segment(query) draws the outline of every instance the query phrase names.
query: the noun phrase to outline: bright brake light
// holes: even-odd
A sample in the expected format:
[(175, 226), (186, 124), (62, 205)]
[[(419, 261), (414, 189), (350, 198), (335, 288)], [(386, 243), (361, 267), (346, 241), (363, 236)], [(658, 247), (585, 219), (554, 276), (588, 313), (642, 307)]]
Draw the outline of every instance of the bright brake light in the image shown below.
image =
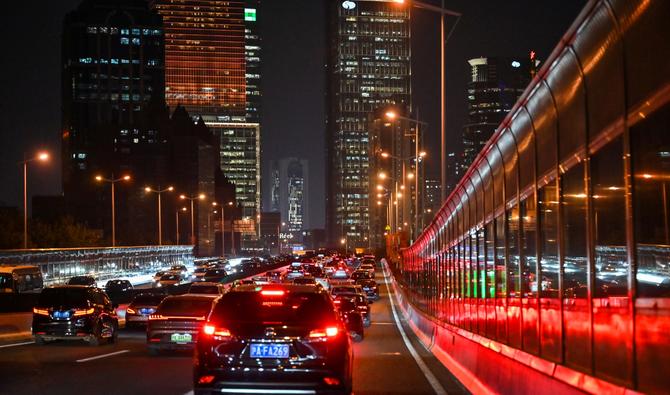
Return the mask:
[(129, 308), (126, 309), (126, 313), (129, 314), (135, 314), (136, 312), (135, 310), (129, 307)]
[(33, 308), (33, 313), (36, 314), (40, 315), (44, 315), (48, 316), (49, 315), (49, 311), (45, 309), (43, 309)]
[(209, 324), (205, 324), (203, 327), (203, 333), (210, 336), (221, 337), (229, 337), (231, 336), (231, 332), (227, 329), (223, 328), (217, 328), (216, 326)]
[(337, 336), (339, 329), (336, 327), (326, 327), (325, 329), (321, 329), (313, 330), (309, 333), (309, 337), (312, 338), (322, 338), (327, 337), (329, 338)]
[(266, 296), (284, 296), (285, 292), (284, 290), (268, 289), (266, 289), (261, 291), (261, 295)]

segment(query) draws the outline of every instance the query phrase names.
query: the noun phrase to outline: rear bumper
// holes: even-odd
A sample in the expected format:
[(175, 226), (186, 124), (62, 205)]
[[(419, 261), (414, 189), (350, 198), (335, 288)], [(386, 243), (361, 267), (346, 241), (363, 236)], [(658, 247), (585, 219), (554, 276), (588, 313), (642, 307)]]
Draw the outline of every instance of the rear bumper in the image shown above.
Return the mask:
[[(195, 394), (247, 393), (252, 394), (349, 394), (351, 390), (351, 378), (344, 377), (340, 374), (325, 370), (315, 370), (307, 372), (303, 370), (294, 370), (287, 369), (280, 372), (262, 371), (254, 370), (245, 372), (228, 370), (229, 371), (219, 371), (196, 374), (194, 389)], [(199, 385), (196, 380), (204, 375), (214, 375), (215, 379), (212, 384), (204, 385)], [(325, 385), (324, 378), (334, 378), (339, 380), (339, 385)]]
[(34, 320), (32, 326), (33, 335), (38, 335), (50, 339), (75, 340), (80, 339), (93, 333), (93, 326), (89, 319), (79, 319), (81, 320), (63, 321)]

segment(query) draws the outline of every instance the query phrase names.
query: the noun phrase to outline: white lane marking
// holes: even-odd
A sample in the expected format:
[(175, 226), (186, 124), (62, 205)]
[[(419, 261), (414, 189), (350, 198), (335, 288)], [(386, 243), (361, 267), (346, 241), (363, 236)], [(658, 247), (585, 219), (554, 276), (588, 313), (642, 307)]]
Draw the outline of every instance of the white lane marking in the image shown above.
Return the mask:
[(12, 344), (0, 345), (0, 348), (4, 348), (20, 346), (24, 345), (33, 344), (35, 343), (32, 341), (27, 341), (29, 342), (14, 343)]
[(189, 391), (183, 395), (194, 395), (194, 391), (192, 390), (190, 391)]
[(86, 362), (99, 359), (113, 356), (129, 352), (130, 350), (125, 349), (127, 350), (123, 350), (101, 355), (91, 357), (77, 360), (75, 361), (78, 363)]
[(391, 355), (392, 356), (398, 356), (403, 355), (399, 352), (385, 352), (383, 353), (379, 353), (379, 355), (383, 355), (387, 356)]
[(388, 277), (386, 274), (386, 267), (383, 266), (385, 284), (387, 288), (389, 298), (392, 310), (393, 316), (404, 343), (420, 369), (437, 395), (447, 395), (446, 391), (432, 372), (421, 358), (416, 350), (409, 340), (409, 339), (405, 331), (400, 322), (395, 306), (392, 293), (388, 281)]

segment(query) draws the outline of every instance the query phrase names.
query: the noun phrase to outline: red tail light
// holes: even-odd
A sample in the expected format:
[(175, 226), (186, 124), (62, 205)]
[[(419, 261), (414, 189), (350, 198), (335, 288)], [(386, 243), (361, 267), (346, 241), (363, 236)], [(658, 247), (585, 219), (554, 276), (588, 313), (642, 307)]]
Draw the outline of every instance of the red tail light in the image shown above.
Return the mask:
[(129, 314), (135, 314), (136, 312), (135, 310), (129, 307), (126, 309), (126, 313)]
[(214, 381), (215, 377), (212, 375), (204, 375), (206, 376), (201, 376), (198, 381), (199, 384), (210, 384)]
[(94, 308), (90, 308), (88, 309), (76, 309), (74, 312), (74, 316), (79, 316), (90, 315), (94, 313), (95, 309)]
[(48, 316), (49, 315), (49, 311), (47, 309), (43, 309), (33, 308), (33, 313), (40, 315), (44, 315)]
[(205, 335), (217, 337), (230, 337), (231, 333), (228, 329), (224, 328), (220, 328), (215, 326), (211, 324), (205, 324), (202, 330)]
[(338, 378), (332, 377), (325, 377), (323, 380), (326, 385), (331, 386), (336, 386), (340, 384), (340, 380)]
[(339, 330), (337, 327), (333, 326), (334, 327), (327, 327), (323, 329), (312, 330), (309, 334), (310, 339), (311, 338), (331, 338), (337, 336), (339, 332)]

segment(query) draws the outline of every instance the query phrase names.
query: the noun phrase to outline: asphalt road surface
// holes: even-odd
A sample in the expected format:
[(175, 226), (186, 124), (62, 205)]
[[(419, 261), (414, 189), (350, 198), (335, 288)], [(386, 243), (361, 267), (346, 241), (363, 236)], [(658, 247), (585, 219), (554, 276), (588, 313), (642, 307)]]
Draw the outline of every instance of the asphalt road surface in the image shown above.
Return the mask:
[[(117, 344), (93, 347), (77, 342), (62, 342), (39, 346), (26, 342), (0, 345), (0, 394), (169, 394), (182, 395), (191, 393), (192, 387), (191, 353), (162, 354), (153, 358), (148, 354), (145, 343), (145, 334), (140, 330), (122, 330)], [(402, 324), (405, 336), (398, 329), (382, 274), (378, 272), (378, 279), (380, 283), (381, 299), (372, 305), (372, 326), (366, 329), (365, 338), (362, 342), (354, 344), (354, 394), (462, 394), (467, 392), (455, 379), (421, 344), (406, 325)], [(398, 310), (398, 319), (402, 321)]]

